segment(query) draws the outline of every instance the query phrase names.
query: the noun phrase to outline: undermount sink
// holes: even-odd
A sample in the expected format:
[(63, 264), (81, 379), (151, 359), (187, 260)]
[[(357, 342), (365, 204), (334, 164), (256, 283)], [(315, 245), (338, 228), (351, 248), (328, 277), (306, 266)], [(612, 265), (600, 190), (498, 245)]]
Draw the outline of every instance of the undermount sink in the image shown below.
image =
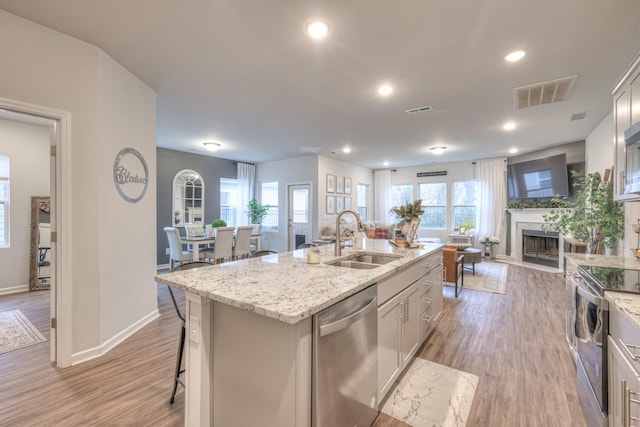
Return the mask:
[(396, 260), (402, 257), (402, 255), (383, 254), (373, 253), (363, 253), (361, 254), (353, 255), (326, 263), (326, 264), (343, 267), (358, 269), (372, 269)]
[(353, 261), (347, 261), (341, 260), (343, 261), (335, 261), (327, 263), (330, 265), (355, 269), (371, 269), (379, 267), (382, 264), (377, 264), (361, 262)]
[(373, 264), (382, 265), (392, 262), (402, 257), (402, 255), (373, 254), (365, 254), (367, 253), (358, 255), (353, 258), (349, 258), (349, 260), (354, 261)]

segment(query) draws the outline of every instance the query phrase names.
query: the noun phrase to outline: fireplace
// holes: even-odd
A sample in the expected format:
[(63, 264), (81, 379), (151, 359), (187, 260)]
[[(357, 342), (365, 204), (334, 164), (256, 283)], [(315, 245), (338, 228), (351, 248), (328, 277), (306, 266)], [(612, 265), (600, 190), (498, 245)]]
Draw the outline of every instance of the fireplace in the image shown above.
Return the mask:
[[(507, 225), (508, 230), (507, 239), (507, 259), (518, 264), (525, 262), (528, 264), (538, 266), (544, 270), (552, 269), (556, 271), (562, 271), (564, 256), (564, 239), (562, 235), (556, 236), (557, 232), (553, 234), (558, 238), (557, 257), (559, 259), (552, 264), (541, 263), (537, 260), (528, 260), (523, 257), (524, 241), (523, 230), (530, 230), (538, 231), (542, 235), (546, 235), (541, 231), (544, 224), (544, 216), (550, 213), (552, 209), (534, 208), (531, 209), (509, 209)], [(545, 243), (548, 247), (552, 242), (550, 241)], [(547, 236), (552, 235), (549, 232)]]
[(559, 267), (560, 245), (559, 246), (560, 237), (558, 232), (546, 232), (539, 230), (522, 229), (522, 261), (558, 268)]

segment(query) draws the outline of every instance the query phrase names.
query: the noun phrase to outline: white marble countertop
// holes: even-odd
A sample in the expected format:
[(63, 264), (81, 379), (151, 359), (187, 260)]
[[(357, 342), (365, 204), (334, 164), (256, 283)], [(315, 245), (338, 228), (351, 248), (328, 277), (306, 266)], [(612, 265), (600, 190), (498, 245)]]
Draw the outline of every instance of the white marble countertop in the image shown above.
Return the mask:
[(392, 253), (405, 255), (397, 260), (373, 269), (363, 270), (327, 265), (326, 262), (336, 259), (333, 244), (320, 246), (321, 264), (306, 264), (306, 249), (282, 253), (195, 269), (155, 276), (156, 281), (220, 302), (288, 323), (294, 324), (393, 274), (405, 266), (427, 256), (440, 248), (442, 244), (426, 243), (422, 249), (400, 249), (381, 239), (364, 239), (363, 249), (359, 250), (345, 247), (340, 258), (364, 251), (380, 253)]
[[(564, 254), (577, 265), (586, 265), (602, 267), (633, 269), (640, 270), (640, 261), (634, 257), (612, 256), (585, 254)], [(640, 294), (606, 291), (604, 296), (610, 303), (615, 305), (625, 315), (640, 329)]]

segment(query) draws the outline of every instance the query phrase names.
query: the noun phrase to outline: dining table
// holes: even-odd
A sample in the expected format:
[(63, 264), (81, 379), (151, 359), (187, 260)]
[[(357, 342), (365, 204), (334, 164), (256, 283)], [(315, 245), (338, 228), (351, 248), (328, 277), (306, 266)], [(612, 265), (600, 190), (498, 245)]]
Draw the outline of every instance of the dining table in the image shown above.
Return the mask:
[[(203, 236), (182, 237), (181, 240), (183, 244), (190, 245), (192, 246), (193, 256), (193, 260), (197, 261), (201, 258), (199, 258), (200, 246), (207, 245), (215, 245), (215, 235), (205, 235)], [(256, 252), (261, 250), (261, 234), (251, 234), (251, 240), (256, 240)]]

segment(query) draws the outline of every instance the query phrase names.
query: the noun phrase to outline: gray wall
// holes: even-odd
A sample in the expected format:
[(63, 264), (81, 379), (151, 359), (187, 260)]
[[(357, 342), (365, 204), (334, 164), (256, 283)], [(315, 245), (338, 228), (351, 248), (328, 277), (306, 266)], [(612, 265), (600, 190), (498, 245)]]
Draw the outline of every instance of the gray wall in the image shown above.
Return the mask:
[[(174, 175), (184, 169), (191, 169), (199, 173), (203, 177), (205, 188), (205, 222), (209, 223), (220, 216), (220, 178), (237, 179), (237, 166), (235, 161), (203, 155), (194, 154), (161, 148), (157, 148), (157, 171), (158, 175), (157, 184), (157, 265), (169, 264), (169, 256), (165, 254), (168, 247), (167, 238), (163, 228), (172, 224), (172, 189)], [(181, 229), (181, 233), (183, 236), (185, 231)]]

